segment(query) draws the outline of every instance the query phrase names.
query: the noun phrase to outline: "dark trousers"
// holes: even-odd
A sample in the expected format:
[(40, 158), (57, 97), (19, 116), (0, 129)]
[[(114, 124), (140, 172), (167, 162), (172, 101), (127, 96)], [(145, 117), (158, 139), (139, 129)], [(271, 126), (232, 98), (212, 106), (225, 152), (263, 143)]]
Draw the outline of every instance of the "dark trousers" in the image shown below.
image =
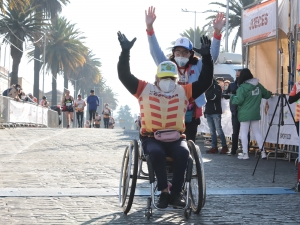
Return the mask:
[(192, 120), (190, 123), (185, 123), (186, 129), (184, 133), (186, 136), (186, 140), (191, 140), (195, 143), (197, 132), (198, 125), (200, 125), (200, 118), (196, 119), (195, 118), (194, 116)]
[(150, 137), (142, 137), (142, 146), (145, 154), (149, 155), (152, 163), (155, 174), (156, 174), (158, 189), (160, 191), (168, 187), (167, 179), (166, 162), (166, 156), (173, 158), (173, 177), (172, 182), (171, 192), (176, 193), (181, 192), (184, 180), (184, 176), (187, 165), (188, 158), (189, 156), (189, 152), (186, 139), (181, 138), (174, 142), (163, 142), (159, 141), (154, 138)]
[(109, 118), (103, 118), (104, 124), (104, 128), (108, 128), (109, 122)]
[(299, 121), (295, 123), (297, 131), (298, 137), (299, 135)]
[(76, 112), (77, 119), (78, 123), (78, 126), (82, 128), (83, 113), (84, 112)]
[(95, 116), (96, 110), (89, 110), (89, 117), (91, 119), (89, 119), (91, 122), (92, 118), (95, 120)]
[(233, 131), (232, 136), (232, 144), (231, 153), (236, 154), (236, 152), (238, 148), (239, 135), (240, 129), (240, 122), (238, 120), (238, 116), (232, 114), (232, 127)]

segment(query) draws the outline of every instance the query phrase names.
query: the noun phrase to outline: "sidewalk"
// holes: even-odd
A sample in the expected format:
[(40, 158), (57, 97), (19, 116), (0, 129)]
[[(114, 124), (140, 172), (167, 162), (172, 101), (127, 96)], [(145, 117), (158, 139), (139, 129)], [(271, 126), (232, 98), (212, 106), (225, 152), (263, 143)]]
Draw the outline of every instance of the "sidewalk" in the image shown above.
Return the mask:
[[(290, 190), (295, 185), (297, 173), (292, 162), (277, 160), (275, 183), (272, 183), (274, 166), (274, 160), (260, 160), (255, 175), (252, 174), (256, 161), (254, 155), (250, 155), (250, 160), (239, 160), (235, 157), (224, 155), (207, 155), (202, 142), (198, 142), (205, 161), (205, 173), (208, 191), (217, 189), (221, 194), (216, 195), (208, 194), (205, 206), (199, 215), (192, 215), (189, 220), (185, 220), (182, 213), (154, 211), (154, 216), (149, 222), (143, 217), (146, 204), (146, 196), (136, 196), (128, 216), (124, 216), (121, 209), (118, 205), (118, 196), (76, 197), (75, 191), (71, 197), (52, 196), (42, 197), (0, 197), (0, 224), (133, 224), (254, 224), (300, 224), (300, 194), (262, 195), (227, 195), (226, 191), (237, 188), (282, 187)], [(53, 190), (75, 189), (93, 191), (111, 190), (118, 188), (121, 162), (124, 150), (130, 139), (136, 138), (138, 133), (114, 129), (57, 129), (21, 128), (0, 130), (0, 190), (18, 190), (22, 191), (30, 189), (40, 190), (49, 193)], [(138, 187), (148, 186), (148, 182), (139, 181)]]

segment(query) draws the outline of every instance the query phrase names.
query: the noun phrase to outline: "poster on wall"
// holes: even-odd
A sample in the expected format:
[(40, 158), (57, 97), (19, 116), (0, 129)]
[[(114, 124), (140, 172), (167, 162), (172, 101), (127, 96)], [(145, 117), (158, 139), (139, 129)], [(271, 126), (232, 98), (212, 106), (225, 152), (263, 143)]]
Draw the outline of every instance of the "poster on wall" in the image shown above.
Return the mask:
[(258, 4), (248, 9), (242, 11), (242, 34), (243, 44), (244, 44), (265, 39), (276, 36), (276, 0), (271, 0)]

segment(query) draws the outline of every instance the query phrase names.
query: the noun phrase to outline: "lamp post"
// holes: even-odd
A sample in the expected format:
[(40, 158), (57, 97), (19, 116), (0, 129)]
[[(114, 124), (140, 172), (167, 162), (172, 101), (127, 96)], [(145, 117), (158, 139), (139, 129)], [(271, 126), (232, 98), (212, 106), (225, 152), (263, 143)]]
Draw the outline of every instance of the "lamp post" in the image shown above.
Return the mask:
[(182, 9), (181, 8), (182, 12), (191, 12), (195, 14), (194, 27), (194, 47), (196, 47), (196, 14), (198, 13), (202, 13), (200, 12), (194, 11), (190, 11), (186, 9)]
[(228, 52), (228, 36), (229, 20), (229, 0), (227, 0), (226, 11), (226, 32), (225, 47), (225, 52)]
[[(46, 60), (45, 62), (46, 47), (46, 32), (44, 35), (44, 47), (43, 58), (44, 56), (43, 61), (43, 65), (44, 63), (43, 68), (43, 81), (42, 84), (43, 82), (42, 90), (42, 94), (43, 92), (42, 96), (44, 96), (44, 80), (45, 72), (45, 68)], [(38, 98), (39, 100), (39, 95)]]

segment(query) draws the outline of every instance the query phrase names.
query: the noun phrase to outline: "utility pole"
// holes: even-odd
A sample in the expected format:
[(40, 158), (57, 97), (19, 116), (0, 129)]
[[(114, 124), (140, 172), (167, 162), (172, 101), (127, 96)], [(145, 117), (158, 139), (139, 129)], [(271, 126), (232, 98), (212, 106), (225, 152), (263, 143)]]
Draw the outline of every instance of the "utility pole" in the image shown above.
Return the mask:
[(229, 21), (228, 22), (229, 18), (229, 0), (227, 0), (226, 13), (226, 30), (225, 45), (225, 52), (228, 52), (228, 35)]

